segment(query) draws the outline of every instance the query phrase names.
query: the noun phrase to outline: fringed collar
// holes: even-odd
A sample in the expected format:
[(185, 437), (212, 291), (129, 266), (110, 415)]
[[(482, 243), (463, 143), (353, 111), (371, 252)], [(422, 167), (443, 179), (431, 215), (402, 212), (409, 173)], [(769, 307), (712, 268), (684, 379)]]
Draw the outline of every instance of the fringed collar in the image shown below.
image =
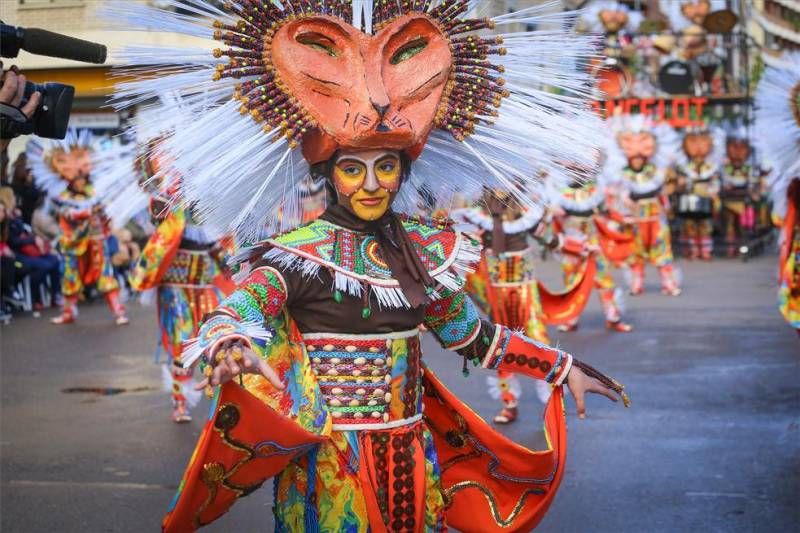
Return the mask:
[[(375, 296), (379, 305), (388, 308), (411, 308), (408, 300), (381, 255), (377, 240), (373, 234), (351, 230), (320, 218), (286, 233), (275, 236), (244, 251), (232, 259), (233, 264), (265, 259), (282, 268), (298, 270), (306, 277), (316, 277), (320, 269), (326, 269), (333, 275), (334, 281), (332, 289), (362, 298), (368, 290)], [(474, 266), (480, 259), (480, 245), (476, 240), (453, 230), (447, 222), (403, 217), (402, 223), (418, 256), (432, 278), (444, 289), (455, 291), (463, 287), (466, 275), (474, 270)], [(430, 296), (433, 301), (442, 297), (435, 289)]]
[(623, 175), (625, 179), (624, 185), (629, 191), (635, 195), (648, 195), (656, 192), (662, 188), (665, 182), (665, 176), (663, 170), (657, 169), (653, 164), (649, 164), (639, 171), (635, 171), (628, 167), (623, 170)]
[(587, 213), (598, 209), (603, 202), (605, 198), (602, 190), (595, 185), (587, 185), (580, 188), (564, 188), (558, 198), (558, 203), (563, 209), (569, 213)]
[[(510, 235), (531, 231), (541, 222), (544, 214), (543, 208), (537, 205), (535, 208), (526, 209), (522, 216), (514, 220), (508, 221), (503, 221), (503, 232)], [(485, 210), (478, 208), (461, 209), (457, 214), (465, 223), (474, 225), (482, 230), (491, 232), (493, 229), (493, 219)]]

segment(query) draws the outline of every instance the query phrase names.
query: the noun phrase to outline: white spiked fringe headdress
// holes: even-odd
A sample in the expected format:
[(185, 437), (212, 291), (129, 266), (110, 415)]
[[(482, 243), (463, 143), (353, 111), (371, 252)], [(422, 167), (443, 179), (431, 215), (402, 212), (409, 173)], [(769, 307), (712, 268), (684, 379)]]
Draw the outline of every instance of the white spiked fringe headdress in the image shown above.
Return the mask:
[(660, 172), (680, 161), (681, 145), (681, 139), (672, 127), (665, 123), (655, 124), (646, 115), (618, 115), (607, 120), (607, 126), (610, 133), (605, 164), (601, 175), (603, 182), (612, 184), (620, 180), (623, 170), (627, 164), (627, 159), (617, 140), (621, 134), (628, 132), (636, 133), (643, 132), (651, 133), (654, 137), (656, 142), (656, 151), (650, 161)]
[[(121, 107), (141, 103), (172, 90), (184, 97), (180, 109), (166, 108), (157, 120), (170, 120), (169, 113), (184, 113), (186, 125), (174, 131), (162, 145), (183, 179), (182, 200), (193, 203), (202, 219), (230, 230), (241, 239), (258, 238), (275, 220), (275, 213), (300, 200), (297, 184), (308, 174), (310, 168), (295, 145), (317, 123), (276, 81), (269, 50), (271, 35), (287, 21), (310, 16), (332, 16), (369, 35), (398, 16), (422, 13), (440, 28), (450, 43), (453, 59), (449, 85), (422, 155), (417, 159), (395, 205), (395, 210), (414, 210), (419, 202), (415, 191), (425, 189), (445, 207), (455, 191), (469, 194), (487, 185), (515, 192), (513, 178), (527, 179), (529, 190), (536, 188), (540, 169), (546, 170), (549, 180), (569, 180), (572, 174), (559, 163), (566, 160), (589, 166), (601, 133), (600, 123), (587, 104), (591, 81), (584, 67), (594, 54), (596, 37), (572, 34), (575, 13), (561, 13), (558, 1), (487, 19), (471, 19), (467, 17), (480, 3), (475, 0), (398, 0), (375, 2), (368, 0), (233, 0), (220, 7), (207, 0), (164, 0), (171, 7), (179, 7), (184, 14), (129, 1), (113, 2), (103, 14), (128, 29), (177, 33), (199, 38), (197, 47), (130, 46), (118, 54), (139, 79), (119, 83), (114, 105)], [(487, 36), (479, 33), (486, 28), (517, 26), (521, 24), (542, 29)], [(215, 37), (229, 47), (212, 53)], [(258, 97), (264, 92), (273, 97), (271, 106)], [(502, 67), (489, 60), (503, 54)]]
[(587, 28), (592, 32), (603, 33), (605, 29), (600, 19), (601, 13), (605, 11), (622, 12), (627, 15), (628, 21), (624, 29), (633, 32), (638, 29), (644, 17), (641, 12), (629, 9), (627, 5), (615, 0), (597, 0), (592, 2), (585, 10), (581, 18)]
[(756, 111), (757, 145), (773, 168), (770, 183), (775, 210), (779, 215), (785, 213), (786, 189), (793, 178), (800, 176), (800, 52), (783, 54), (778, 68), (769, 67), (760, 81), (755, 100)]
[(48, 198), (57, 198), (66, 188), (68, 183), (52, 167), (51, 160), (55, 152), (60, 151), (67, 153), (75, 149), (94, 150), (94, 140), (89, 130), (78, 130), (69, 128), (63, 140), (47, 139), (33, 136), (27, 141), (26, 150), (27, 161), (33, 175), (35, 185), (46, 194)]
[[(669, 20), (672, 31), (680, 31), (692, 25), (692, 21), (685, 17), (682, 11), (682, 5), (698, 4), (707, 0), (661, 0), (660, 4), (662, 10)], [(709, 0), (710, 8), (709, 13), (711, 13), (725, 8), (726, 4), (725, 0)]]

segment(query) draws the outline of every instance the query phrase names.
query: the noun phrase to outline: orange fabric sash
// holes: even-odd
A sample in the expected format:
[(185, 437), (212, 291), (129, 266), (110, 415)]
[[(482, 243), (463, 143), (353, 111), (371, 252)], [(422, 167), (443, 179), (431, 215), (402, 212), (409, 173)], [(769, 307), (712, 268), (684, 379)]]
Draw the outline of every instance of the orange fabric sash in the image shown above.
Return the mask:
[(611, 228), (608, 221), (596, 216), (594, 220), (598, 231), (600, 246), (605, 257), (609, 259), (612, 263), (617, 264), (624, 262), (634, 253), (635, 243), (633, 232), (629, 230), (619, 231)]
[[(428, 368), (424, 375), (425, 391), (425, 421), (433, 435), (442, 472), (442, 490), (447, 502), (446, 518), (448, 525), (467, 532), (529, 531), (537, 525), (550, 505), (564, 473), (566, 454), (566, 430), (562, 389), (557, 387), (545, 409), (544, 422), (549, 450), (533, 451), (510, 440), (496, 431), (447, 389)], [(208, 420), (177, 493), (162, 524), (163, 530), (168, 533), (192, 531), (218, 518), (228, 510), (239, 497), (246, 496), (282, 470), (294, 456), (305, 453), (326, 438), (306, 431), (292, 420), (269, 407), (237, 384), (231, 382), (221, 387)], [(374, 531), (386, 531), (376, 507), (368, 518)], [(376, 476), (362, 463), (362, 478), (368, 485)], [(415, 486), (424, 487), (424, 480), (415, 478)], [(364, 494), (369, 499), (374, 500), (374, 495)]]
[(596, 270), (596, 264), (593, 254), (583, 263), (582, 270), (577, 281), (569, 288), (562, 292), (551, 292), (540, 282), (538, 282), (539, 295), (542, 308), (542, 320), (549, 325), (554, 325), (568, 323), (578, 317), (583, 311), (589, 299), (593, 286)]
[(182, 209), (169, 214), (158, 226), (146, 244), (134, 269), (130, 276), (130, 283), (133, 288), (140, 291), (148, 290), (158, 285), (171, 263), (179, 247), (186, 222), (186, 215)]

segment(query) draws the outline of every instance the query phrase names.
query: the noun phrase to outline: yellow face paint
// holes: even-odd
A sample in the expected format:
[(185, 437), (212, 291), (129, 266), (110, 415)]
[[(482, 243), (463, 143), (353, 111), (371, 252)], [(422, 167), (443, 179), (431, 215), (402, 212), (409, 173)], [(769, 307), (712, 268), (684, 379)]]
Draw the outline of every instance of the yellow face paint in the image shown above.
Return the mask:
[(385, 214), (391, 203), (394, 193), (399, 189), (401, 178), (401, 163), (397, 153), (377, 150), (369, 150), (361, 152), (343, 153), (334, 166), (333, 179), (339, 198), (339, 202), (361, 219), (370, 221), (378, 219)]

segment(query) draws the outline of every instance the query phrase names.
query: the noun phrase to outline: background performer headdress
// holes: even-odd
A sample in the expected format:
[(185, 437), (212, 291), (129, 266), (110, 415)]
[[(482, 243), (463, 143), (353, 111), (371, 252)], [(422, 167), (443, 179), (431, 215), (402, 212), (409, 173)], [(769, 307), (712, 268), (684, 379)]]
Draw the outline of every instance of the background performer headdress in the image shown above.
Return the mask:
[(800, 52), (784, 54), (774, 67), (767, 68), (758, 88), (755, 101), (756, 111), (756, 128), (760, 133), (756, 136), (758, 147), (772, 166), (774, 174), (770, 178), (770, 185), (775, 211), (780, 214), (785, 212), (786, 190), (792, 178), (800, 176)]

